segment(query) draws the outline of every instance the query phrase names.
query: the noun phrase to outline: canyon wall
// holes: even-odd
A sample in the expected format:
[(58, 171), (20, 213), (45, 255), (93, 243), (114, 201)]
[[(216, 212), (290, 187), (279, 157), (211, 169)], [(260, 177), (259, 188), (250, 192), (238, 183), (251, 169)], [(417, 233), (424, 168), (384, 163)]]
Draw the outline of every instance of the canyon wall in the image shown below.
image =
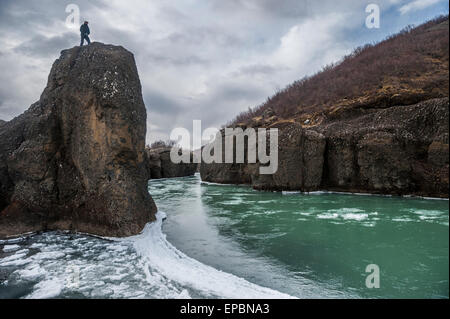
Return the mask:
[(193, 154), (191, 154), (191, 163), (180, 163), (176, 164), (172, 162), (170, 156), (171, 148), (169, 147), (154, 148), (156, 149), (147, 148), (146, 151), (148, 159), (148, 168), (147, 168), (150, 179), (172, 178), (181, 177), (193, 176), (197, 171), (198, 164), (193, 163)]

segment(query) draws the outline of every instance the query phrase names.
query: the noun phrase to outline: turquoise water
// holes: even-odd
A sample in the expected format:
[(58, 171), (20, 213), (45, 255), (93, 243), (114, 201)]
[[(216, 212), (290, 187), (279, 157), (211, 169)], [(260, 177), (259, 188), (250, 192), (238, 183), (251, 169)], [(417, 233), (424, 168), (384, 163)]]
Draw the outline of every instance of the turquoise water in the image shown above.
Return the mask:
[[(253, 282), (299, 297), (424, 298), (449, 298), (449, 201), (391, 197), (336, 194), (314, 194), (310, 195), (258, 192), (244, 186), (213, 185), (200, 182), (199, 177), (174, 180), (151, 181), (150, 190), (160, 209), (168, 213), (168, 221), (162, 226), (170, 242), (190, 256), (204, 263), (245, 278)], [(371, 263), (380, 267), (380, 289), (370, 289), (366, 288), (366, 267)]]
[[(36, 235), (11, 242), (0, 242), (0, 298), (289, 298), (448, 298), (449, 294), (449, 201), (390, 197), (318, 193), (314, 194), (285, 194), (255, 191), (245, 186), (214, 185), (201, 182), (199, 176), (186, 178), (158, 180), (149, 182), (149, 190), (159, 207), (158, 222), (148, 225), (141, 235), (123, 239), (102, 239), (80, 234), (75, 235), (56, 232)], [(366, 288), (366, 267), (370, 263), (380, 267), (380, 289)]]

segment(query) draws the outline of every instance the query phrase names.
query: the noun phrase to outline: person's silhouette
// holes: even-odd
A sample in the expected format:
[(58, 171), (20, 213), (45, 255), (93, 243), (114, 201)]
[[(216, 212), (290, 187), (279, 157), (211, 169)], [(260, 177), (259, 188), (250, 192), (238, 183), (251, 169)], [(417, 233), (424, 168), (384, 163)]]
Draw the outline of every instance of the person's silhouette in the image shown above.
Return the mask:
[(88, 24), (88, 21), (85, 21), (83, 25), (82, 24), (80, 28), (81, 36), (81, 41), (80, 46), (83, 46), (84, 42), (85, 39), (89, 45), (91, 42), (89, 37), (90, 31)]

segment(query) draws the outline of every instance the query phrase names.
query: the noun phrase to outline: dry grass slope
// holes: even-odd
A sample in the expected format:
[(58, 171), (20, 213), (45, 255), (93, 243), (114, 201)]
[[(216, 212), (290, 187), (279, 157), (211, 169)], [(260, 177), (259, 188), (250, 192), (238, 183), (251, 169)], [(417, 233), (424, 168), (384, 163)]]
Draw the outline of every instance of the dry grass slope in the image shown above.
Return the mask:
[(357, 111), (363, 111), (376, 108), (383, 108), (399, 105), (408, 105), (417, 103), (424, 100), (440, 97), (449, 97), (449, 15), (436, 18), (416, 28), (408, 27), (398, 33), (375, 45), (368, 45), (358, 48), (351, 54), (343, 58), (341, 62), (326, 67), (315, 75), (295, 82), (269, 99), (263, 104), (240, 114), (232, 121), (228, 125), (232, 126), (240, 124), (249, 125), (269, 111), (280, 121), (294, 121), (304, 124), (306, 120), (309, 126), (314, 126), (323, 122), (345, 116)]

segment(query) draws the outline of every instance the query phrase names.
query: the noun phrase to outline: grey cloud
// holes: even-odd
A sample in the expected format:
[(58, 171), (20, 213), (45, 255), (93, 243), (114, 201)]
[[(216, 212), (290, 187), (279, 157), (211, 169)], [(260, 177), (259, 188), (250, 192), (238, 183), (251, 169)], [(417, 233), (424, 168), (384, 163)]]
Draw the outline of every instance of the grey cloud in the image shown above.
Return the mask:
[(36, 35), (30, 40), (21, 44), (14, 49), (15, 52), (35, 56), (54, 56), (64, 49), (73, 46), (77, 43), (78, 36), (71, 32), (67, 32), (61, 35), (49, 38), (42, 35)]
[(188, 65), (201, 65), (205, 66), (211, 63), (211, 61), (205, 59), (195, 55), (183, 55), (179, 57), (171, 56), (161, 53), (161, 54), (150, 52), (144, 57), (149, 61), (155, 63), (175, 66)]
[(225, 46), (238, 46), (244, 44), (244, 40), (240, 38), (235, 34), (232, 34), (228, 31), (221, 28), (208, 26), (204, 26), (200, 27), (190, 27), (186, 29), (183, 33), (180, 32), (169, 35), (165, 40), (172, 44), (178, 44), (194, 46), (203, 44), (206, 41), (211, 42), (218, 45)]
[(214, 96), (214, 100), (228, 101), (232, 103), (240, 100), (247, 101), (252, 100), (253, 98), (261, 96), (262, 90), (260, 87), (255, 86), (248, 82), (248, 85), (244, 87), (238, 83), (237, 85), (231, 84), (227, 84), (216, 88)]
[[(203, 128), (214, 127), (218, 128), (231, 119), (230, 114), (236, 114), (241, 108), (243, 103), (248, 107), (254, 105), (264, 93), (262, 89), (256, 85), (249, 85), (245, 87), (235, 84), (227, 82), (221, 84), (216, 87), (206, 96), (195, 99), (185, 99), (182, 97), (167, 98), (156, 92), (150, 95), (146, 95), (145, 101), (148, 109), (149, 120), (156, 129), (150, 129), (148, 133), (149, 137), (149, 141), (154, 140), (154, 136), (164, 136), (169, 139), (170, 132), (177, 127), (183, 127), (191, 130), (193, 120), (201, 120)], [(165, 122), (165, 126), (160, 124)]]
[(162, 115), (173, 116), (179, 113), (183, 109), (178, 103), (161, 92), (151, 91), (145, 93), (144, 101), (146, 106), (149, 111)]
[(1, 16), (0, 24), (4, 30), (13, 31), (11, 32), (27, 30), (29, 32), (33, 30), (32, 27), (36, 25), (42, 25), (49, 24), (57, 18), (65, 20), (66, 15), (65, 10), (67, 3), (60, 1), (45, 0), (37, 1), (15, 0), (2, 0), (0, 7)]
[(186, 22), (190, 19), (188, 15), (173, 7), (167, 5), (162, 7), (159, 13), (162, 18), (167, 19), (181, 23), (182, 22)]
[(227, 10), (236, 12), (236, 10), (244, 10), (269, 16), (293, 18), (307, 17), (309, 10), (309, 6), (312, 0), (282, 0), (284, 1), (276, 0), (229, 0), (225, 1), (221, 0), (214, 0), (213, 3), (214, 8), (221, 10)]
[(251, 65), (248, 65), (241, 68), (236, 72), (232, 74), (236, 76), (243, 75), (248, 75), (252, 76), (259, 75), (273, 75), (279, 72), (280, 72), (280, 68), (265, 64), (255, 64)]
[(255, 84), (248, 83), (247, 87), (239, 84), (234, 84), (231, 80), (230, 82), (222, 83), (216, 86), (209, 94), (209, 95), (197, 100), (193, 101), (192, 105), (188, 111), (184, 113), (187, 123), (191, 125), (194, 119), (202, 120), (204, 127), (219, 127), (224, 124), (232, 118), (231, 114), (236, 115), (243, 107), (246, 108), (256, 105), (261, 98), (266, 94), (265, 90), (255, 83)]

